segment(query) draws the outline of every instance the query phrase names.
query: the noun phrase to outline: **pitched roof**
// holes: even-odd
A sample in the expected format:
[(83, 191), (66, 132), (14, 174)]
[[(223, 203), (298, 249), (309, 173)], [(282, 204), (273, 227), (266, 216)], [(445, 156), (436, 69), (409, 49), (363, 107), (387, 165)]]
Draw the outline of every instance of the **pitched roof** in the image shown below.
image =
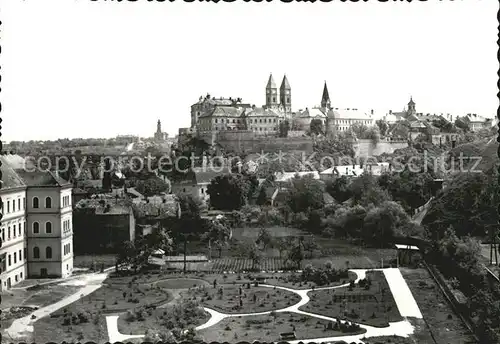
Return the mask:
[(310, 108), (305, 108), (307, 109), (303, 111), (299, 113), (298, 113), (297, 117), (304, 118), (325, 118), (326, 116), (326, 114), (322, 109), (314, 107), (315, 108), (308, 109)]
[(280, 87), (280, 89), (284, 90), (287, 89), (285, 90), (290, 90), (291, 88), (287, 78), (285, 74), (284, 76)]
[(303, 177), (309, 175), (310, 175), (316, 180), (320, 179), (319, 172), (317, 171), (301, 171), (299, 172), (276, 172), (275, 175), (275, 182), (285, 182), (289, 181), (295, 177), (296, 176)]
[(25, 187), (26, 185), (22, 178), (17, 174), (11, 166), (8, 159), (4, 158), (7, 156), (3, 155), (4, 156), (0, 156), (1, 165), (0, 169), (2, 173), (1, 184), (2, 186), (0, 190), (6, 190), (21, 187)]
[(350, 109), (334, 109), (333, 114), (335, 119), (342, 119), (361, 120), (372, 120), (373, 118), (368, 114), (364, 112), (357, 109), (352, 109), (348, 108)]
[(268, 82), (266, 86), (266, 88), (277, 88), (271, 73), (269, 77)]
[(125, 199), (118, 199), (118, 200), (110, 198), (105, 199), (101, 198), (96, 198), (92, 199), (84, 199), (79, 201), (76, 205), (76, 209), (94, 209), (96, 215), (119, 215), (130, 214), (132, 210), (130, 206), (127, 205)]
[(275, 109), (265, 108), (256, 107), (250, 110), (249, 110), (245, 113), (245, 117), (258, 117), (262, 116), (269, 117), (281, 117), (283, 116), (281, 112), (279, 110)]
[(134, 203), (132, 206), (135, 216), (139, 218), (147, 217), (164, 218), (173, 217), (177, 217), (179, 213), (179, 204), (175, 198), (176, 201), (168, 200), (164, 203), (148, 203), (144, 202)]
[(203, 113), (198, 117), (238, 117), (242, 116), (245, 111), (245, 108), (240, 107), (228, 106), (217, 106), (210, 111), (208, 111)]
[(197, 184), (211, 183), (211, 180), (220, 175), (230, 174), (230, 170), (228, 168), (224, 168), (220, 171), (219, 172), (220, 168), (215, 168), (208, 167), (204, 168), (193, 168), (192, 172), (193, 176), (193, 181)]
[(16, 172), (23, 180), (27, 186), (36, 187), (48, 186), (59, 187), (70, 186), (72, 184), (60, 177), (58, 174), (51, 171), (35, 171), (31, 172), (21, 169), (17, 169)]

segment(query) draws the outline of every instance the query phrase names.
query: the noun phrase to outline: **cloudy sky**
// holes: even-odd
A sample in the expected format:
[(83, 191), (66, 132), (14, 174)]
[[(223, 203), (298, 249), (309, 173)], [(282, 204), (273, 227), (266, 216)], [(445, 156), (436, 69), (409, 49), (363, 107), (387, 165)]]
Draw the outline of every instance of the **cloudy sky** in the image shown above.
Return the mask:
[(279, 85), (285, 72), (292, 86), (292, 105), (294, 110), (319, 105), (324, 81), (328, 83), (333, 106), (372, 109), (382, 112), (388, 109), (401, 110), (412, 95), (420, 112), (461, 114), (471, 112), (493, 117), (497, 107), (496, 87), (498, 64), (496, 56), (497, 22), (497, 1), (472, 0), (460, 2), (442, 1), (390, 3), (283, 3), (276, 0), (271, 3), (185, 3), (179, 0), (173, 3), (137, 2), (92, 2), (88, 0), (4, 0), (1, 6), (2, 34), (2, 54), (0, 58), (2, 77), (2, 141), (86, 137), (113, 137), (119, 134), (151, 136), (156, 129), (156, 122), (159, 118), (169, 135), (190, 124), (190, 106), (202, 95), (241, 97), (250, 104), (264, 104), (265, 87), (270, 71)]

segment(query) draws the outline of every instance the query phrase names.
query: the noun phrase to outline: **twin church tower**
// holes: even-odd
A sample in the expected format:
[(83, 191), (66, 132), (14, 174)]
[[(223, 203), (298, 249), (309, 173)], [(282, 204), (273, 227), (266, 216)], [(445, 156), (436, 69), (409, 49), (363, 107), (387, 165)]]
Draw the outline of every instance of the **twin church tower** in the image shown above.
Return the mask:
[(271, 73), (266, 87), (266, 108), (273, 108), (280, 107), (284, 112), (289, 113), (291, 112), (291, 87), (285, 74), (279, 89), (279, 95), (278, 93), (278, 89)]

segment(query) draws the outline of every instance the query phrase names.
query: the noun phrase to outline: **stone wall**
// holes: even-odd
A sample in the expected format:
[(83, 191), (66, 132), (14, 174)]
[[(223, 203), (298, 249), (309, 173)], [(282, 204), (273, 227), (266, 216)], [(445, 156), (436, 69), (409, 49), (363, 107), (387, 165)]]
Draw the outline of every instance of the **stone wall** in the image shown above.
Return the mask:
[(360, 139), (353, 143), (353, 147), (355, 152), (355, 157), (365, 157), (378, 156), (384, 153), (393, 153), (395, 150), (408, 147), (408, 141), (394, 141), (380, 140), (376, 145), (372, 140), (368, 139)]

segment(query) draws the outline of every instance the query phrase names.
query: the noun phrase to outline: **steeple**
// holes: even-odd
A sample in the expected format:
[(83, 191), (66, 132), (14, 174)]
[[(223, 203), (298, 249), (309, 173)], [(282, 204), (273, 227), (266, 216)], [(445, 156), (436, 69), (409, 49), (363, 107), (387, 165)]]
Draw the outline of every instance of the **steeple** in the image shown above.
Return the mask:
[(331, 103), (328, 90), (326, 81), (325, 80), (324, 87), (321, 102), (321, 108), (330, 109), (331, 107)]
[(266, 107), (274, 107), (278, 105), (278, 90), (275, 83), (271, 72), (266, 88)]
[(157, 125), (157, 133), (161, 133), (162, 132), (161, 129), (161, 122), (158, 118)]
[(410, 100), (408, 104), (408, 112), (407, 110), (408, 115), (415, 114), (416, 114), (416, 108), (415, 104), (416, 105), (411, 96), (410, 99)]
[(291, 88), (285, 73), (280, 88), (280, 104), (286, 112), (291, 112)]

